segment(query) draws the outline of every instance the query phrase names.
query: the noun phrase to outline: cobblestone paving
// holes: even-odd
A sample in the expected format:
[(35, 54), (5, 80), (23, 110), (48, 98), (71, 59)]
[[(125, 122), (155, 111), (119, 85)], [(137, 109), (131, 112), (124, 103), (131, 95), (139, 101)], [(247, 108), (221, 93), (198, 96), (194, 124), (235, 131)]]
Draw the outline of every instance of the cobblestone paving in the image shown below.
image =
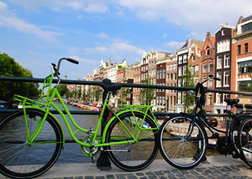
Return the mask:
[(176, 169), (168, 170), (163, 170), (151, 172), (136, 172), (132, 173), (116, 174), (109, 174), (102, 176), (103, 175), (97, 176), (91, 176), (89, 175), (73, 177), (51, 178), (42, 178), (45, 179), (168, 179), (166, 178), (175, 179), (197, 179), (195, 178), (205, 179), (252, 179), (252, 169), (247, 167), (244, 163), (244, 165), (240, 165), (226, 166), (216, 167), (198, 168), (187, 170), (180, 170)]

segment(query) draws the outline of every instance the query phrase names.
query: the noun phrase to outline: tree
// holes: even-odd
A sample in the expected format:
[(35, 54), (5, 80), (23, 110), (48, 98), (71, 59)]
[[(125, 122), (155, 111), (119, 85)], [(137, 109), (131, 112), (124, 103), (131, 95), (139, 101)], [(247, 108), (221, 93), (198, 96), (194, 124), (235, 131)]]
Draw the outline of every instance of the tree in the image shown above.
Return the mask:
[[(141, 98), (138, 100), (140, 100), (142, 104), (149, 105), (151, 105), (152, 100), (155, 99), (155, 89), (147, 88), (142, 88), (140, 94)], [(144, 82), (142, 83), (148, 85), (153, 85), (153, 83), (152, 83), (150, 78), (146, 78)]]
[[(11, 99), (14, 94), (17, 94), (25, 96), (35, 96), (39, 94), (38, 88), (38, 84), (37, 83), (25, 82), (16, 82), (4, 81), (0, 81), (0, 98), (7, 100)], [(15, 60), (4, 53), (3, 53), (1, 54), (0, 55), (0, 76), (9, 76), (16, 77), (33, 78), (31, 71), (25, 69), (15, 61)]]
[(82, 94), (82, 100), (85, 101), (86, 101), (86, 91), (84, 87)]
[(60, 84), (58, 87), (58, 91), (60, 95), (60, 96), (64, 96), (66, 94), (67, 90), (67, 85), (65, 84)]
[(95, 89), (94, 93), (94, 97), (96, 101), (100, 101), (99, 100), (101, 96), (101, 90), (99, 86), (98, 85)]
[(127, 103), (127, 97), (129, 97), (131, 93), (130, 89), (132, 88), (128, 88), (124, 87), (122, 89), (121, 87), (119, 94), (118, 103), (120, 106)]
[[(184, 76), (182, 76), (182, 80), (184, 85), (184, 87), (190, 87), (195, 88), (196, 84), (194, 80), (195, 78), (195, 74), (192, 74), (191, 69), (192, 68), (188, 68), (187, 67), (186, 72)], [(185, 111), (188, 113), (190, 109), (190, 107), (194, 105), (195, 100), (194, 96), (190, 95), (189, 92), (190, 91), (185, 91), (183, 96), (182, 98), (184, 110)]]
[(92, 92), (90, 87), (89, 86), (86, 96), (87, 100), (90, 101), (93, 97), (93, 92)]
[(79, 100), (81, 97), (81, 87), (80, 85), (78, 91), (77, 96)]

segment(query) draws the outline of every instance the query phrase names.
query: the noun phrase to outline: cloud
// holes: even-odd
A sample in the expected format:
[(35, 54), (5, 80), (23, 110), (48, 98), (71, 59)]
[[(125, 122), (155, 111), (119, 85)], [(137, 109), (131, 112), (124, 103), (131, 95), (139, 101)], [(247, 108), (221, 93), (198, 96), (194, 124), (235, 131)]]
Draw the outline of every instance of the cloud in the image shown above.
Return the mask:
[(122, 53), (126, 52), (135, 53), (141, 55), (144, 53), (144, 50), (135, 46), (128, 44), (121, 42), (123, 43), (116, 43), (116, 42), (112, 44), (111, 47), (110, 51), (113, 52), (118, 52), (116, 53), (120, 52), (118, 53), (122, 52)]
[(167, 34), (165, 34), (161, 37), (164, 38), (168, 37), (167, 36)]
[(98, 34), (98, 37), (103, 38), (107, 38), (109, 36), (105, 33), (102, 32)]
[(108, 11), (108, 7), (102, 3), (92, 3), (94, 4), (89, 4), (87, 7), (83, 8), (86, 12), (91, 13), (104, 13)]
[(99, 61), (92, 60), (83, 58), (78, 56), (70, 56), (69, 58), (75, 59), (76, 60), (80, 62), (80, 64), (82, 64), (87, 65), (85, 64), (91, 65), (95, 65), (99, 64)]
[(0, 13), (0, 26), (8, 28), (12, 28), (20, 32), (27, 34), (34, 35), (48, 42), (55, 43), (59, 42), (55, 39), (55, 36), (61, 35), (65, 35), (62, 33), (61, 33), (53, 31), (45, 31), (33, 24), (31, 24), (17, 17), (16, 16), (13, 12), (7, 9), (7, 5), (4, 3), (0, 1), (0, 8), (1, 6)]
[(183, 45), (184, 45), (185, 42), (184, 42), (170, 41), (172, 42), (168, 42), (161, 44), (164, 46), (170, 49), (174, 50), (179, 48)]

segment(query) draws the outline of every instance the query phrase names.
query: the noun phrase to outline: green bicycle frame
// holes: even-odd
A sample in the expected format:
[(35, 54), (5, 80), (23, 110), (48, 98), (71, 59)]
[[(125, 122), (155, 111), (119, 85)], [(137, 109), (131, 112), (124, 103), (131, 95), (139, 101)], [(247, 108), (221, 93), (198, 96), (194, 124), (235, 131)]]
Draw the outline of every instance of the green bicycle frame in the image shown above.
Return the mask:
[[(47, 94), (45, 103), (42, 103), (42, 100), (36, 101), (23, 97), (24, 96), (15, 95), (15, 99), (20, 101), (19, 108), (23, 108), (24, 114), (24, 119), (26, 124), (27, 132), (27, 140), (30, 145), (36, 145), (35, 139), (39, 134), (43, 127), (46, 119), (49, 115), (54, 118), (61, 128), (63, 139), (62, 143), (64, 149), (65, 139), (63, 129), (60, 123), (49, 111), (51, 106), (59, 113), (64, 121), (69, 132), (73, 140), (79, 144), (86, 147), (100, 147), (112, 145), (126, 144), (130, 143), (134, 143), (142, 139), (139, 139), (139, 135), (142, 130), (159, 130), (159, 126), (151, 110), (152, 106), (132, 105), (124, 105), (120, 107), (117, 111), (113, 112), (108, 104), (108, 99), (105, 99), (96, 127), (95, 131), (90, 131), (79, 126), (75, 121), (72, 116), (61, 97), (58, 91), (57, 87), (53, 89), (51, 97), (50, 98)], [(140, 125), (137, 121), (134, 127), (134, 131), (131, 133), (127, 127), (125, 126), (123, 122), (119, 122), (119, 124), (123, 130), (131, 140), (127, 140), (126, 137), (119, 137), (121, 136), (114, 137), (115, 141), (109, 143), (105, 143), (105, 137), (108, 129), (113, 120), (117, 119), (120, 121), (122, 121), (119, 116), (124, 113), (131, 112), (135, 118), (134, 112), (139, 112), (145, 115)], [(38, 121), (38, 125), (32, 136), (29, 136), (29, 130), (27, 122), (26, 113), (26, 109), (32, 109), (41, 110), (45, 113), (44, 118)], [(99, 136), (98, 133), (103, 119), (104, 111), (107, 109), (113, 113), (113, 117), (108, 121), (103, 131), (102, 136)], [(74, 134), (80, 132), (89, 133), (92, 137), (92, 144), (85, 143), (78, 139)], [(144, 128), (143, 125), (145, 120), (144, 120), (147, 116), (155, 122), (156, 126), (155, 128)], [(72, 130), (68, 121), (65, 115), (60, 108), (63, 108), (71, 122), (77, 130), (75, 131)], [(53, 103), (53, 99), (56, 97), (58, 98), (61, 105), (57, 106)], [(95, 144), (95, 141), (99, 141), (98, 144)], [(50, 81), (48, 85), (51, 85), (52, 81)], [(141, 109), (137, 111), (135, 108)], [(119, 141), (116, 139), (122, 139)]]

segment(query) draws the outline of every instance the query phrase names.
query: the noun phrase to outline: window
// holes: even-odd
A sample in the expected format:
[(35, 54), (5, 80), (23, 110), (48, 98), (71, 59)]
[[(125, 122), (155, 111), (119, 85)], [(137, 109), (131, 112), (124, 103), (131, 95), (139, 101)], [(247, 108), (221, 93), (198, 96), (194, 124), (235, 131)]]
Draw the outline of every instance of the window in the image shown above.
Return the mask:
[(176, 73), (174, 73), (174, 80), (176, 80)]
[(223, 85), (227, 87), (228, 85), (229, 87), (229, 71), (225, 71), (224, 74), (224, 82), (223, 80), (224, 84)]
[(195, 55), (193, 55), (192, 58), (192, 62), (195, 62)]
[(186, 72), (187, 66), (183, 66), (183, 75), (186, 75)]
[(163, 69), (163, 78), (165, 78), (165, 69)]
[(173, 68), (173, 64), (170, 65), (170, 69), (172, 72)]
[(244, 25), (242, 25), (242, 33), (244, 33), (248, 31), (251, 31), (252, 29), (252, 22), (248, 23)]
[(182, 76), (182, 68), (181, 65), (178, 69), (178, 76)]
[[(205, 81), (207, 78), (208, 77), (203, 77), (203, 81)], [(206, 87), (207, 83), (204, 83), (203, 86)]]
[(245, 43), (245, 53), (249, 52), (248, 51), (248, 43)]
[(157, 70), (157, 79), (159, 79), (159, 70)]
[(209, 79), (208, 83), (208, 87), (211, 88), (213, 87), (213, 79)]
[(182, 64), (182, 56), (179, 56), (179, 64)]
[(199, 81), (199, 77), (194, 77), (194, 82), (197, 84)]
[(229, 94), (225, 94), (224, 92), (223, 97), (223, 102), (224, 100), (225, 99), (229, 99), (229, 97), (230, 99)]
[(230, 67), (230, 55), (228, 54), (226, 55), (224, 55), (224, 67)]
[(238, 81), (238, 90), (240, 91), (244, 91), (249, 92), (250, 90), (248, 89), (251, 89), (251, 81), (249, 80), (247, 81)]
[(175, 62), (174, 66), (174, 70), (177, 70), (177, 64)]
[(222, 36), (226, 35), (225, 34), (225, 30), (222, 30), (221, 33)]
[(241, 45), (238, 45), (238, 55), (241, 54)]
[(221, 104), (221, 94), (220, 93), (216, 93), (216, 104)]
[(212, 94), (209, 94), (208, 96), (208, 100), (207, 104), (210, 106), (212, 105), (213, 97), (212, 99)]
[(238, 63), (239, 73), (238, 71), (239, 74), (248, 73), (252, 72), (252, 60), (248, 61), (246, 61)]
[(217, 69), (223, 68), (222, 67), (222, 56), (218, 56), (217, 59)]
[(213, 63), (210, 63), (209, 66), (209, 73), (212, 73), (213, 71)]
[(183, 63), (186, 63), (187, 61), (187, 54), (183, 55)]
[(160, 79), (164, 78), (163, 77), (163, 73), (161, 68), (160, 73)]
[(169, 74), (167, 74), (167, 81), (169, 81)]
[(217, 85), (215, 86), (220, 87), (223, 85), (221, 85), (222, 76), (222, 72), (217, 72), (217, 78), (220, 78), (221, 80), (220, 81), (216, 81)]
[(180, 79), (178, 79), (178, 87), (181, 87), (181, 84), (182, 80)]
[(210, 55), (210, 49), (208, 49), (207, 48), (206, 53), (207, 56)]
[(167, 67), (167, 71), (169, 71), (170, 67), (168, 63)]
[(203, 73), (207, 73), (207, 64), (203, 64)]

